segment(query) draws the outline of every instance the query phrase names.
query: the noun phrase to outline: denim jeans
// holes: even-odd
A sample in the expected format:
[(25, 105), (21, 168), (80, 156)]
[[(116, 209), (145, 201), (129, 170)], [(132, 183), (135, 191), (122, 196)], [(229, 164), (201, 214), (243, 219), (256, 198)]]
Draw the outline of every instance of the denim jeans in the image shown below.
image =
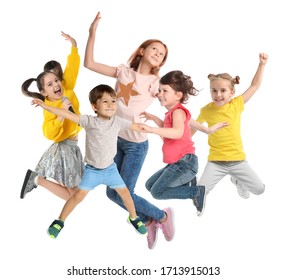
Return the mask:
[[(139, 196), (134, 193), (135, 187), (141, 170), (148, 151), (149, 145), (148, 140), (144, 142), (139, 143), (133, 142), (128, 141), (119, 137), (117, 143), (117, 153), (114, 159), (120, 174), (122, 178), (130, 192), (132, 198), (134, 202), (136, 211), (138, 216), (146, 223), (149, 218), (152, 218), (157, 221), (163, 219), (165, 214), (163, 210), (161, 210), (149, 202), (145, 199)], [(121, 199), (117, 193), (111, 188), (107, 187), (106, 193), (109, 199), (116, 203), (123, 208), (126, 209)]]
[(154, 198), (159, 199), (189, 199), (197, 196), (199, 192), (198, 186), (190, 184), (195, 177), (198, 171), (198, 157), (194, 154), (188, 154), (175, 163), (166, 165), (166, 166), (158, 171), (149, 178), (146, 183), (146, 187), (151, 193)]

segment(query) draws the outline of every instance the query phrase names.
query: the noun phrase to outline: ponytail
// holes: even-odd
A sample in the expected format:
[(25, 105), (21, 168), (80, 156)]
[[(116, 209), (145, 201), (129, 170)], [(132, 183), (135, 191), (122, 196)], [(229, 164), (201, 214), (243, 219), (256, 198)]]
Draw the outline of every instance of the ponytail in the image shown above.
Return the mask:
[[(39, 99), (43, 101), (45, 100), (45, 97), (40, 93), (43, 89), (44, 87), (44, 82), (43, 80), (46, 74), (51, 73), (55, 75), (53, 72), (49, 71), (45, 71), (38, 75), (39, 76), (35, 79), (36, 78), (31, 78), (27, 80), (22, 84), (21, 88), (22, 92), (25, 96)], [(33, 81), (37, 83), (37, 87), (39, 91), (40, 92), (35, 92), (29, 91), (29, 88)]]

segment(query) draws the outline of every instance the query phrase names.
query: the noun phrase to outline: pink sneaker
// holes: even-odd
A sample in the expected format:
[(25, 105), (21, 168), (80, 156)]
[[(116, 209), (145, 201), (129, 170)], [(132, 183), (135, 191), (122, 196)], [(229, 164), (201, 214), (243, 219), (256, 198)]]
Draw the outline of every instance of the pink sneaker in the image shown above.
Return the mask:
[(155, 247), (157, 239), (157, 230), (158, 230), (157, 226), (157, 222), (153, 220), (152, 221), (147, 227), (146, 225), (147, 231), (147, 237), (148, 247), (149, 249), (153, 249)]
[(157, 227), (161, 228), (165, 237), (165, 238), (167, 241), (171, 241), (173, 239), (174, 235), (174, 227), (173, 210), (170, 208), (166, 208), (162, 210), (164, 210), (167, 216), (167, 220), (163, 223), (161, 223), (157, 222)]

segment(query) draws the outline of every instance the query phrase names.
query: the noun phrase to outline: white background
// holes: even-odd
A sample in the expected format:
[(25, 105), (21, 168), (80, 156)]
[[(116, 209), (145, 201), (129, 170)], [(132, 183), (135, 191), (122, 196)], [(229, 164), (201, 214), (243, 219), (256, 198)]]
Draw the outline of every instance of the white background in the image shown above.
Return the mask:
[[(285, 279), (285, 183), (282, 162), (285, 158), (283, 110), (285, 106), (285, 30), (286, 20), (282, 1), (273, 0), (251, 1), (218, 0), (186, 1), (147, 0), (143, 1), (125, 0), (87, 1), (65, 0), (60, 1), (12, 0), (0, 8), (1, 38), (1, 120), (2, 124), (1, 135), (2, 157), (1, 163), (0, 246), (1, 264), (0, 279), (58, 279), (174, 279), (174, 276), (160, 276), (160, 268), (164, 266), (187, 266), (220, 267), (222, 273), (218, 276), (176, 276), (175, 279)], [(30, 106), (30, 99), (21, 94), (21, 84), (28, 78), (35, 77), (40, 73), (45, 62), (52, 59), (60, 61), (64, 67), (71, 45), (61, 37), (60, 32), (64, 31), (76, 38), (82, 62), (75, 91), (81, 103), (81, 113), (93, 114), (88, 99), (88, 91), (101, 82), (113, 86), (116, 81), (87, 70), (82, 66), (89, 26), (99, 10), (102, 18), (99, 24), (95, 48), (95, 57), (97, 61), (113, 66), (125, 63), (133, 51), (146, 39), (157, 38), (165, 42), (169, 48), (169, 57), (160, 74), (179, 69), (192, 77), (195, 87), (202, 90), (198, 96), (191, 98), (187, 106), (195, 119), (201, 107), (210, 101), (208, 74), (224, 72), (240, 76), (242, 82), (236, 87), (238, 95), (248, 87), (257, 68), (259, 52), (267, 52), (269, 57), (261, 87), (245, 108), (242, 121), (242, 135), (248, 161), (265, 182), (266, 190), (262, 196), (251, 196), (247, 201), (240, 198), (228, 177), (224, 178), (207, 198), (205, 214), (198, 218), (191, 200), (177, 200), (157, 201), (145, 190), (144, 183), (155, 171), (162, 167), (161, 142), (158, 136), (150, 135), (150, 149), (135, 191), (161, 208), (169, 206), (174, 209), (176, 233), (172, 242), (165, 241), (163, 234), (159, 232), (157, 246), (152, 250), (148, 250), (146, 238), (137, 234), (126, 222), (127, 213), (107, 199), (103, 185), (91, 192), (69, 217), (64, 228), (57, 240), (50, 239), (46, 232), (48, 226), (58, 215), (65, 202), (39, 187), (23, 200), (18, 198), (26, 170), (34, 168), (43, 152), (51, 143), (42, 136), (42, 109)], [(77, 268), (121, 268), (123, 264), (127, 268), (148, 268), (158, 271), (147, 277), (91, 276), (68, 276), (66, 271), (73, 266)], [(199, 177), (203, 170), (208, 153), (207, 136), (198, 132), (193, 138), (199, 160)], [(165, 111), (155, 100), (149, 110), (163, 118)], [(79, 144), (84, 154), (84, 131), (80, 135)]]

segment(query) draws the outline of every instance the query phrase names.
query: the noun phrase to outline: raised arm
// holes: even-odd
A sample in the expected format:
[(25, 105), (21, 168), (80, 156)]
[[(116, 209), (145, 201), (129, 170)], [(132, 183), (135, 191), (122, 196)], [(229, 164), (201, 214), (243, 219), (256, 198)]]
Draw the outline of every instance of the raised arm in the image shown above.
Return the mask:
[(96, 32), (99, 20), (101, 19), (100, 12), (98, 12), (89, 29), (89, 35), (86, 47), (84, 61), (84, 66), (89, 69), (95, 72), (108, 76), (116, 78), (116, 67), (112, 67), (107, 65), (96, 62), (95, 63), (94, 56), (94, 45), (96, 34)]
[(73, 113), (67, 109), (63, 108), (58, 108), (50, 106), (49, 107), (46, 103), (39, 99), (33, 99), (32, 101), (32, 105), (34, 105), (39, 106), (53, 114), (58, 116), (64, 119), (68, 119), (76, 123), (79, 123), (79, 117), (78, 115)]
[(256, 72), (254, 76), (250, 86), (242, 95), (242, 97), (245, 104), (254, 94), (257, 91), (261, 84), (264, 70), (266, 64), (268, 59), (268, 55), (264, 53), (260, 53), (259, 56), (259, 64)]
[(61, 34), (65, 39), (66, 40), (70, 42), (72, 46), (71, 49), (71, 53), (68, 55), (67, 60), (66, 66), (63, 75), (63, 85), (65, 89), (69, 89), (73, 90), (75, 87), (79, 71), (80, 63), (80, 57), (78, 52), (77, 43), (75, 39), (68, 34), (61, 32)]

